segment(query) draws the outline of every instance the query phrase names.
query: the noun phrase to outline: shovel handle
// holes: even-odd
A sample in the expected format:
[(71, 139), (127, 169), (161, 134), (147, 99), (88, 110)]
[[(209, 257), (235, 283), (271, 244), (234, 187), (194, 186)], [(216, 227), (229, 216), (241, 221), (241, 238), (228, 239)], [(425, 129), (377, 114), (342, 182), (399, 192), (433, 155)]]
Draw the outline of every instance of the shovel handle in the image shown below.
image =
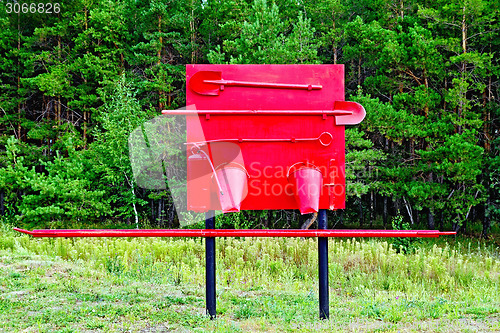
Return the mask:
[(278, 83), (256, 82), (239, 81), (229, 80), (203, 80), (204, 83), (217, 84), (221, 86), (221, 90), (224, 90), (223, 86), (233, 86), (252, 87), (267, 88), (290, 89), (317, 90), (322, 89), (322, 85), (300, 84), (292, 84)]

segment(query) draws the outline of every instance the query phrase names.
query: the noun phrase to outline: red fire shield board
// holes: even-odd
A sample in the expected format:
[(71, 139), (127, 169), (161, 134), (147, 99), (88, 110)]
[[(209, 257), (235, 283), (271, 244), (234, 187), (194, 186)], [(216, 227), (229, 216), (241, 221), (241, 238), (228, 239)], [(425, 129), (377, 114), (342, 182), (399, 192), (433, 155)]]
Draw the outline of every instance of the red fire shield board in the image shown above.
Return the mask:
[[(187, 107), (185, 112), (187, 119), (188, 189), (188, 209), (202, 212), (210, 209), (226, 211), (276, 209), (300, 209), (303, 214), (321, 209), (345, 209), (345, 148), (344, 125), (358, 123), (364, 118), (364, 110), (358, 103), (344, 102), (344, 65), (187, 65), (186, 70)], [(172, 110), (165, 114), (175, 114)]]

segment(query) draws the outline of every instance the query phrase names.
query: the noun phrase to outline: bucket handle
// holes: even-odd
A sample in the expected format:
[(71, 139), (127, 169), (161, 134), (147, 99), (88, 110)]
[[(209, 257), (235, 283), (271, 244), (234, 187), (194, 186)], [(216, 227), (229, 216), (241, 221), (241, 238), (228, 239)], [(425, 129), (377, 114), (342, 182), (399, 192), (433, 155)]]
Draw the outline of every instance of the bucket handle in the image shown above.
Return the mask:
[(239, 166), (246, 174), (249, 179), (250, 177), (250, 176), (248, 172), (244, 166), (239, 163), (235, 162), (224, 162), (217, 166), (214, 171), (214, 176), (216, 171), (228, 165), (234, 164), (235, 165)]
[(301, 162), (298, 162), (289, 167), (286, 177), (289, 182), (290, 171), (297, 165), (301, 164), (307, 167), (312, 168), (318, 171), (323, 177), (323, 174), (319, 168), (315, 165), (309, 162), (299, 161)]

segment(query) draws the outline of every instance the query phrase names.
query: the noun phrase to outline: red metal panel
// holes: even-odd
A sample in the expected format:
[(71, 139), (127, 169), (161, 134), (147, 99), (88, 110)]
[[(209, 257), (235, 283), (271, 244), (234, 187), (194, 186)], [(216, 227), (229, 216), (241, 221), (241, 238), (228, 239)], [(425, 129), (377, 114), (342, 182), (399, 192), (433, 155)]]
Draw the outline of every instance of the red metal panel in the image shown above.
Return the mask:
[[(202, 116), (200, 120), (204, 131), (204, 137), (188, 134), (188, 142), (210, 140), (239, 139), (244, 142), (238, 143), (244, 163), (245, 168), (249, 174), (248, 185), (248, 196), (242, 201), (241, 209), (245, 210), (266, 209), (298, 209), (292, 185), (288, 180), (286, 175), (291, 166), (299, 162), (307, 162), (317, 166), (325, 177), (328, 172), (328, 162), (334, 157), (343, 167), (344, 159), (344, 126), (333, 126), (333, 116), (324, 118), (318, 115), (314, 116), (261, 116), (245, 115), (235, 116), (231, 115), (225, 116), (216, 115), (207, 120)], [(296, 142), (302, 138), (310, 138), (319, 137), (324, 132), (331, 133), (334, 142), (328, 146), (324, 146), (318, 141), (310, 141)], [(322, 191), (319, 205), (319, 209), (330, 209), (329, 200), (327, 191)], [(339, 195), (335, 209), (344, 208), (344, 191), (338, 191)], [(344, 188), (343, 172), (337, 171), (337, 187)], [(224, 148), (213, 143), (203, 149), (210, 155), (209, 148), (214, 152)], [(254, 139), (266, 139), (271, 140), (290, 139), (290, 142), (281, 142), (271, 141), (267, 142), (243, 141)], [(199, 187), (188, 184), (188, 191), (197, 191)], [(214, 167), (219, 163), (215, 162)], [(211, 207), (217, 209), (220, 207)]]
[[(344, 125), (356, 123), (363, 119), (365, 110), (358, 104), (344, 101), (344, 65), (188, 65), (186, 69), (187, 91), (187, 111), (165, 111), (166, 114), (187, 114), (187, 126), (188, 156), (195, 154), (210, 156), (212, 166), (204, 170), (214, 169), (232, 160), (217, 159), (216, 155), (222, 156), (225, 148), (217, 143), (230, 142), (237, 146), (240, 151), (237, 162), (247, 171), (248, 179), (239, 178), (247, 183), (238, 187), (248, 189), (248, 195), (242, 195), (241, 210), (281, 209), (299, 209), (297, 200), (318, 201), (313, 210), (345, 208), (344, 135)], [(212, 194), (210, 203), (203, 204), (200, 200), (188, 200), (188, 208), (196, 211), (217, 210), (221, 209), (219, 201), (232, 203), (222, 189), (228, 189), (223, 179), (214, 176), (205, 179), (206, 185), (188, 178), (188, 198), (195, 198), (189, 193), (198, 193), (199, 189), (210, 186)], [(298, 164), (309, 165), (321, 172), (322, 184), (320, 191), (310, 190), (305, 196), (295, 195), (299, 190), (298, 183), (307, 185), (308, 179), (297, 182), (286, 177), (291, 167)], [(225, 211), (239, 210), (239, 205), (235, 205)], [(319, 198), (306, 198), (315, 194), (319, 192)], [(301, 172), (306, 176), (314, 173)], [(303, 208), (303, 213), (311, 211)]]
[(297, 229), (279, 230), (274, 229), (260, 230), (238, 229), (139, 229), (120, 230), (110, 229), (91, 229), (81, 230), (75, 229), (43, 230), (35, 230), (31, 231), (15, 228), (14, 230), (31, 235), (35, 237), (351, 237), (410, 237), (435, 238), (444, 235), (455, 235), (455, 232), (441, 232), (437, 230), (364, 230), (307, 230)]

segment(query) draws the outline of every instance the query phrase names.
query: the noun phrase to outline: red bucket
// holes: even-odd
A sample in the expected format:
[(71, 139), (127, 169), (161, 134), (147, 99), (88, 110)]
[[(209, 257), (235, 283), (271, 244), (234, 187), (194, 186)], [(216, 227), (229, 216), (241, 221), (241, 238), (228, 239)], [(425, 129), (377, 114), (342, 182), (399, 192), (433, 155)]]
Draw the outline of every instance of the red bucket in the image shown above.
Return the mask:
[(241, 203), (248, 193), (247, 180), (248, 174), (244, 168), (234, 163), (231, 163), (217, 169), (216, 174), (221, 188), (217, 190), (221, 208), (224, 213), (231, 212), (239, 212), (240, 210)]
[(317, 168), (309, 166), (304, 166), (290, 173), (291, 167), (289, 171), (288, 181), (294, 185), (294, 191), (295, 197), (299, 205), (299, 209), (302, 215), (303, 214), (318, 212), (319, 208), (319, 203), (323, 182), (323, 175)]

